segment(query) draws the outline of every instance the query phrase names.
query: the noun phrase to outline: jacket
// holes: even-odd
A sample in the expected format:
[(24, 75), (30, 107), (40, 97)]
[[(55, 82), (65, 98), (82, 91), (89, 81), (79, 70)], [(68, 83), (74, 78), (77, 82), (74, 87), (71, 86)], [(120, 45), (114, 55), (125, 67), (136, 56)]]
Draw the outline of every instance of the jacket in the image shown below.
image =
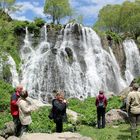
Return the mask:
[(20, 98), (18, 102), (19, 112), (19, 118), (21, 122), (22, 125), (29, 125), (32, 121), (31, 117), (31, 113), (32, 109), (31, 106), (27, 100), (25, 99)]
[(54, 121), (60, 121), (58, 120), (66, 121), (67, 119), (66, 110), (67, 104), (65, 103), (63, 103), (56, 99), (55, 98), (52, 102), (52, 103), (53, 117)]
[(17, 102), (19, 98), (19, 93), (18, 92), (14, 92), (16, 93), (12, 94), (10, 104), (10, 111), (12, 116), (14, 117), (18, 117), (19, 115), (19, 110), (17, 104)]
[(104, 96), (106, 95), (100, 94), (96, 97), (96, 101), (95, 104), (97, 108), (99, 104), (99, 102), (100, 100), (104, 102), (104, 108), (106, 108), (107, 104), (107, 98)]
[(128, 113), (129, 111), (133, 114), (140, 114), (140, 92), (136, 91), (133, 91), (129, 93), (127, 98), (126, 105), (126, 109)]

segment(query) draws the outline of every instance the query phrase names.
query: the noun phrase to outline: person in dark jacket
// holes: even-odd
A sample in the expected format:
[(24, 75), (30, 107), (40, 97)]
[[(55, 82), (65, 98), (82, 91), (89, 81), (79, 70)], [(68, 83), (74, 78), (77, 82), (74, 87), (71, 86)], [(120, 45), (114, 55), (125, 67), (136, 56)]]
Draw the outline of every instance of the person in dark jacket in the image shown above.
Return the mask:
[(22, 85), (18, 85), (16, 88), (16, 89), (15, 93), (12, 94), (10, 104), (10, 111), (13, 118), (13, 120), (15, 127), (15, 133), (14, 131), (15, 134), (13, 135), (18, 136), (20, 135), (21, 123), (19, 117), (19, 109), (17, 103), (18, 100), (20, 96), (21, 91), (22, 93), (23, 87)]
[(64, 93), (62, 91), (58, 91), (60, 92), (57, 92), (55, 99), (53, 99), (52, 103), (53, 117), (54, 121), (56, 124), (56, 132), (61, 133), (63, 130), (63, 122), (67, 120), (66, 110), (67, 104), (67, 102), (64, 98)]
[(96, 97), (96, 101), (95, 104), (97, 108), (97, 124), (99, 129), (102, 128), (106, 127), (105, 126), (105, 114), (107, 103), (107, 99), (104, 94), (104, 91), (99, 91), (99, 95)]

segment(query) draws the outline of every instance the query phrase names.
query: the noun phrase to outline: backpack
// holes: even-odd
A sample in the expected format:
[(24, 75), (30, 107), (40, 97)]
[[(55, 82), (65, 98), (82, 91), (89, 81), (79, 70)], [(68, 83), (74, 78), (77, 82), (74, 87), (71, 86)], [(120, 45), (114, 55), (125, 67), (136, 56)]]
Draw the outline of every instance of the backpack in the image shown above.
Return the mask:
[(99, 104), (98, 102), (98, 107), (100, 108), (104, 108), (105, 107), (104, 100), (105, 99), (100, 100), (98, 97)]

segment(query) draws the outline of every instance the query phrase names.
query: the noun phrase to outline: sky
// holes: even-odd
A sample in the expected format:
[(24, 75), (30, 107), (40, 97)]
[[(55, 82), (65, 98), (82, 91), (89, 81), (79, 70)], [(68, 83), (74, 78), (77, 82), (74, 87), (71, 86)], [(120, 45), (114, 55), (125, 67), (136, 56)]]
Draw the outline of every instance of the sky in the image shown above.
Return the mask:
[[(97, 21), (99, 10), (104, 6), (108, 4), (120, 4), (124, 2), (126, 0), (69, 0), (70, 3), (72, 8), (76, 11), (77, 15), (83, 15), (83, 24), (86, 26), (93, 26), (93, 24)], [(46, 18), (46, 14), (45, 16), (43, 12), (43, 8), (45, 1), (46, 0), (16, 0), (16, 4), (18, 5), (22, 5), (22, 6), (19, 11), (16, 12), (11, 14), (11, 17), (14, 19), (23, 20), (27, 20), (31, 21), (34, 20), (35, 17), (40, 17), (44, 19), (45, 19), (46, 22), (51, 22), (50, 19)], [(68, 18), (64, 19), (60, 22), (64, 24), (68, 22)]]

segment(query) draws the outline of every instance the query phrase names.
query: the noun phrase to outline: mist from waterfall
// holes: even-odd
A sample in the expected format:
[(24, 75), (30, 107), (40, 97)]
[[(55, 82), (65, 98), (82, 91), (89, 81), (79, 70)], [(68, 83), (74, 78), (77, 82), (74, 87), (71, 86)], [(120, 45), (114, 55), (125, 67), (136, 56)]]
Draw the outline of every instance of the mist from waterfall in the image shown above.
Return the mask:
[(126, 57), (126, 64), (125, 77), (128, 84), (130, 84), (133, 79), (138, 76), (140, 76), (140, 54), (136, 44), (133, 40), (127, 40), (123, 42), (124, 49)]

